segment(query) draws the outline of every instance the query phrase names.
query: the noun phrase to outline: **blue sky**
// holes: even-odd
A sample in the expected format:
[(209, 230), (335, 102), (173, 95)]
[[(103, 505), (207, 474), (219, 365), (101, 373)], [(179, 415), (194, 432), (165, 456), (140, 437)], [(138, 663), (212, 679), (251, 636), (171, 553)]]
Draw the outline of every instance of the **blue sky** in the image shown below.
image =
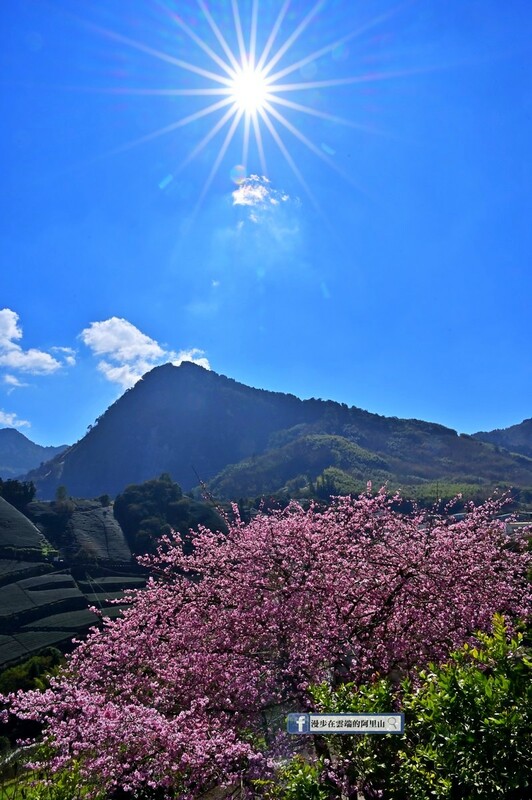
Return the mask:
[[(158, 363), (191, 359), (252, 386), (339, 401), (382, 414), (433, 420), (465, 432), (509, 426), (531, 416), (532, 116), (532, 9), (526, 0), (424, 0), (394, 4), (386, 0), (310, 2), (267, 0), (21, 0), (3, 5), (0, 40), (3, 177), (0, 216), (0, 425), (15, 426), (40, 444), (72, 443), (141, 374)], [(245, 57), (255, 48), (255, 67), (265, 46), (270, 87), (251, 85), (252, 101), (268, 90), (264, 112), (252, 111), (240, 94), (239, 20)], [(252, 113), (256, 114), (262, 149), (257, 143)]]

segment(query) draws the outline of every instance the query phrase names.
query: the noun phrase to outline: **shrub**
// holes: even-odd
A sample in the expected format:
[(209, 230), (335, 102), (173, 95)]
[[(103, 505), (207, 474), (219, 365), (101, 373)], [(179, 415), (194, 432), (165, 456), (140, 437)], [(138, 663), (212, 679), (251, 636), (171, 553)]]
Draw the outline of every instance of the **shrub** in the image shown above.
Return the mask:
[(303, 768), (298, 757), (282, 772), (283, 800), (316, 797), (332, 784), (339, 795), (360, 792), (367, 798), (384, 797), (390, 800), (523, 800), (529, 796), (532, 776), (532, 651), (524, 646), (522, 632), (510, 637), (504, 618), (496, 614), (492, 634), (478, 633), (474, 644), (464, 644), (442, 665), (431, 664), (397, 687), (385, 678), (360, 687), (350, 683), (333, 690), (327, 683), (316, 687), (313, 692), (318, 708), (331, 713), (404, 711), (405, 717), (405, 735), (325, 736), (329, 759), (328, 769), (307, 765)]

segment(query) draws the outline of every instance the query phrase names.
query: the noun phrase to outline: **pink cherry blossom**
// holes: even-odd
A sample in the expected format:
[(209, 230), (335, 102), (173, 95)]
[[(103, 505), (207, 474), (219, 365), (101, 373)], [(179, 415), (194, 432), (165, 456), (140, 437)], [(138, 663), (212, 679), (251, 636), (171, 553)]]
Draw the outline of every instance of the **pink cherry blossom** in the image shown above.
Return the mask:
[(122, 618), (102, 623), (72, 654), (64, 671), (45, 692), (28, 692), (9, 697), (10, 711), (20, 717), (42, 720), (55, 753), (53, 768), (59, 769), (78, 759), (86, 783), (111, 795), (119, 785), (134, 794), (158, 786), (171, 798), (196, 798), (212, 787), (239, 783), (250, 788), (253, 778), (270, 775), (280, 751), (293, 743), (283, 731), (285, 712), (312, 709), (309, 685), (321, 682), (366, 681), (376, 674), (402, 673), (429, 660), (441, 659), (479, 629), (488, 630), (495, 611), (526, 618), (532, 607), (532, 595), (525, 575), (531, 559), (516, 540), (510, 548), (503, 524), (493, 519), (501, 505), (493, 500), (470, 510), (463, 520), (417, 513), (406, 517), (392, 510), (393, 500), (383, 492), (355, 499), (337, 498), (327, 510), (290, 505), (286, 510), (256, 517), (247, 525), (236, 519), (226, 536), (203, 530), (195, 536), (193, 554), (183, 554), (179, 537), (165, 537), (156, 556), (143, 558), (153, 574), (145, 590), (129, 592), (129, 605)]

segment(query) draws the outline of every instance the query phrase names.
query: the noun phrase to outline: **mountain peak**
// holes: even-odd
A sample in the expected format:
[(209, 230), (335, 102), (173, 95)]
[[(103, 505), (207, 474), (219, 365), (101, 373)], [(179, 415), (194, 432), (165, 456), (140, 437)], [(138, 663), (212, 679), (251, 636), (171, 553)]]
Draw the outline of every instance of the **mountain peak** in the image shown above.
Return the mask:
[[(288, 483), (300, 486), (323, 475), (331, 468), (355, 481), (394, 481), (405, 485), (437, 480), (532, 485), (532, 461), (506, 452), (500, 453), (471, 437), (458, 436), (455, 431), (433, 423), (384, 417), (331, 401), (300, 399), (292, 395), (253, 388), (188, 361), (178, 366), (169, 363), (156, 367), (108, 408), (93, 428), (78, 442), (61, 455), (28, 475), (37, 485), (42, 496), (53, 497), (57, 486), (64, 485), (72, 496), (95, 497), (105, 493), (116, 495), (129, 484), (137, 484), (166, 472), (186, 490), (198, 485), (198, 479), (208, 483), (228, 468), (234, 468), (232, 475), (252, 472), (252, 479), (240, 484), (253, 487), (254, 494), (275, 491)], [(238, 491), (238, 482), (233, 480), (230, 495)]]
[(33, 442), (19, 431), (13, 428), (2, 428), (0, 432), (0, 478), (6, 479), (18, 477), (37, 467), (42, 462), (49, 460), (66, 449), (66, 445), (55, 447), (44, 447)]
[(20, 431), (14, 428), (0, 428), (0, 436), (4, 441), (13, 440), (21, 440), (30, 441), (27, 437), (23, 435)]
[(217, 375), (212, 370), (208, 370), (204, 367), (191, 361), (184, 361), (177, 365), (176, 365), (171, 362), (167, 362), (161, 365), (155, 367), (145, 374), (141, 379), (144, 380), (149, 376), (156, 374), (161, 375), (177, 374), (178, 370), (181, 374), (188, 372), (196, 372), (206, 374), (212, 374)]

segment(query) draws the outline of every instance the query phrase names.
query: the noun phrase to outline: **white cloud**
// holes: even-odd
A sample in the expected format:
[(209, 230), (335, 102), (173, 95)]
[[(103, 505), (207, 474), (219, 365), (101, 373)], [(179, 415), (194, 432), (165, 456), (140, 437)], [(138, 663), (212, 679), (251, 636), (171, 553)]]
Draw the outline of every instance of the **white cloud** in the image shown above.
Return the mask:
[(236, 190), (232, 192), (233, 206), (240, 206), (249, 207), (253, 209), (248, 216), (251, 221), (257, 224), (261, 222), (262, 218), (261, 212), (264, 214), (289, 201), (291, 196), (272, 188), (268, 179), (257, 175), (251, 175), (243, 181)]
[(270, 199), (270, 191), (267, 179), (252, 175), (241, 183), (238, 188), (232, 193), (233, 201), (233, 205), (252, 206), (265, 203)]
[(162, 363), (171, 362), (177, 366), (184, 361), (191, 361), (210, 370), (210, 367), (203, 351), (195, 348), (177, 353), (165, 349), (155, 340), (143, 333), (130, 322), (122, 318), (113, 317), (106, 320), (92, 323), (80, 333), (82, 340), (100, 360), (97, 369), (110, 381), (119, 385), (124, 389), (130, 388), (147, 372)]
[(124, 390), (130, 388), (141, 379), (143, 375), (155, 366), (154, 363), (138, 362), (133, 365), (131, 364), (114, 365), (102, 359), (98, 364), (98, 369), (110, 382), (119, 384)]
[(50, 348), (53, 352), (57, 352), (63, 355), (64, 361), (66, 365), (70, 366), (74, 366), (76, 363), (76, 352), (73, 348), (67, 347), (60, 347), (58, 346)]
[(15, 376), (10, 374), (6, 374), (3, 378), (3, 383), (8, 386), (7, 394), (11, 394), (16, 388), (22, 388), (30, 385), (21, 381)]
[(10, 309), (5, 308), (0, 310), (0, 346), (10, 344), (13, 340), (22, 338), (22, 330), (18, 324), (18, 314)]
[(14, 347), (0, 354), (0, 365), (10, 369), (35, 374), (50, 374), (60, 369), (61, 363), (48, 353), (32, 348), (26, 351), (18, 347)]
[(26, 420), (19, 419), (15, 413), (10, 413), (0, 410), (0, 425), (4, 425), (10, 427), (30, 427), (31, 423)]
[[(0, 367), (6, 367), (12, 370), (38, 375), (46, 375), (54, 373), (65, 365), (49, 353), (35, 348), (24, 350), (17, 341), (22, 338), (23, 334), (19, 321), (19, 315), (11, 309), (5, 308), (0, 310)], [(65, 364), (72, 365), (70, 352), (65, 359)], [(69, 348), (50, 348), (55, 351), (70, 350)]]
[(16, 387), (20, 387), (29, 385), (23, 383), (15, 376), (10, 374), (6, 374), (3, 379), (3, 382), (8, 385)]
[(96, 356), (106, 356), (118, 362), (133, 362), (137, 360), (153, 361), (161, 359), (166, 353), (156, 341), (144, 334), (131, 323), (122, 318), (113, 317), (104, 321), (91, 323), (88, 328), (84, 329), (81, 334), (82, 341), (92, 349)]
[(203, 350), (196, 348), (192, 348), (188, 350), (181, 350), (177, 355), (176, 359), (171, 362), (177, 367), (185, 361), (194, 363), (208, 370), (211, 369), (209, 361), (205, 356), (205, 352)]

